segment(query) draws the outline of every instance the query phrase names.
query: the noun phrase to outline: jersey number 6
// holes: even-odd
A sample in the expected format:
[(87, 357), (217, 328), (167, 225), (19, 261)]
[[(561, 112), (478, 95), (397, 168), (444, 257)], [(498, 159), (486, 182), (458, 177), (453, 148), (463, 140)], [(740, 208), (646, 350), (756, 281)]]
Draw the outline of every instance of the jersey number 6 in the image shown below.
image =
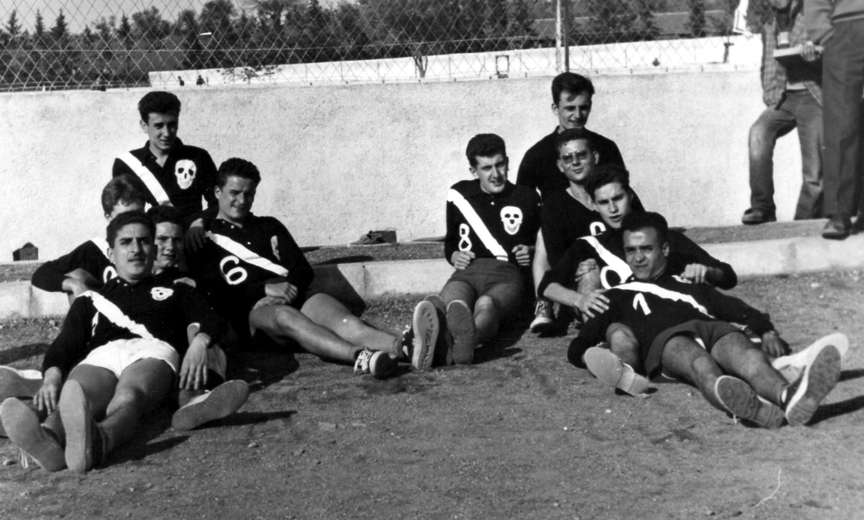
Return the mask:
[[(230, 254), (222, 259), (219, 264), (220, 272), (225, 280), (230, 285), (238, 285), (247, 279), (248, 273), (244, 268), (239, 266), (240, 262), (239, 258)], [(230, 267), (230, 265), (235, 265), (235, 267)]]

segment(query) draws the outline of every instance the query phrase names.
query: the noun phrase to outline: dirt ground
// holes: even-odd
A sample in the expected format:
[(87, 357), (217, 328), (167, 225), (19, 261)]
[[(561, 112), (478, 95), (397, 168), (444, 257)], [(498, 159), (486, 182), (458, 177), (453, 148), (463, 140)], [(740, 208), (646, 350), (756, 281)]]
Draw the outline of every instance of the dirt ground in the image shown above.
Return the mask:
[[(512, 331), (501, 343), (482, 351), (478, 364), (410, 374), (384, 381), (352, 375), (350, 367), (325, 363), (309, 355), (248, 354), (241, 375), (254, 384), (254, 392), (237, 416), (191, 433), (170, 430), (168, 410), (149, 418), (138, 438), (112, 455), (107, 466), (81, 476), (65, 471), (49, 474), (36, 467), (22, 468), (15, 448), (0, 438), (0, 518), (271, 518), (319, 519), (408, 518), (453, 519), (494, 518), (563, 519), (672, 518), (849, 519), (864, 516), (864, 387), (864, 348), (864, 271), (839, 272), (745, 280), (732, 293), (771, 313), (778, 328), (797, 350), (819, 336), (838, 330), (848, 334), (853, 345), (840, 382), (809, 426), (768, 431), (744, 427), (708, 405), (691, 387), (665, 383), (646, 400), (615, 395), (583, 371), (565, 363), (566, 338), (540, 338)], [(55, 320), (5, 321), (0, 329), (0, 363), (33, 368), (60, 324)], [(373, 323), (399, 329), (409, 320), (412, 298), (372, 302), (365, 315)]]

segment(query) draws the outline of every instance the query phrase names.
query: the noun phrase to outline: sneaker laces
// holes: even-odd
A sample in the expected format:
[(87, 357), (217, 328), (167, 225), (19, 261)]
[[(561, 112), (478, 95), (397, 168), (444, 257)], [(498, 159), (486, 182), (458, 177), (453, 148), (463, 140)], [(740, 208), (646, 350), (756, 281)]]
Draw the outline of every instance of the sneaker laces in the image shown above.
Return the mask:
[(370, 365), (373, 352), (367, 349), (364, 349), (359, 352), (355, 361), (354, 368), (354, 372), (360, 374), (370, 373)]
[(414, 332), (412, 327), (410, 325), (406, 325), (401, 334), (401, 337), (399, 347), (400, 354), (406, 356), (404, 357), (410, 358), (413, 347)]

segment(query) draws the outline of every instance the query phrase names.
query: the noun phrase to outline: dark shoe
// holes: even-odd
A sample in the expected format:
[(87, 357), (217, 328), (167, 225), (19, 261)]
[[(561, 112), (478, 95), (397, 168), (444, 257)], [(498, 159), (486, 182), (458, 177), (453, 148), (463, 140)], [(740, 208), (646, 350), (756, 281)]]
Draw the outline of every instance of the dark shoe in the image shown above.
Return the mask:
[(849, 236), (851, 229), (850, 221), (848, 218), (838, 217), (831, 217), (826, 223), (822, 231), (822, 237), (828, 239), (843, 240)]
[(859, 212), (854, 223), (852, 225), (851, 230), (853, 234), (857, 233), (864, 232), (864, 213)]
[(532, 333), (543, 334), (549, 331), (554, 325), (554, 316), (552, 303), (550, 301), (543, 299), (538, 299), (536, 303), (534, 318), (530, 324), (529, 329)]
[(756, 208), (749, 208), (744, 213), (741, 220), (744, 225), (756, 225), (768, 222), (776, 221), (776, 217), (774, 212), (770, 212)]
[(474, 350), (477, 345), (476, 329), (474, 323), (473, 314), (465, 302), (461, 300), (454, 300), (448, 303), (446, 311), (446, 321), (447, 327), (453, 338), (453, 361), (457, 364), (470, 364), (473, 360)]

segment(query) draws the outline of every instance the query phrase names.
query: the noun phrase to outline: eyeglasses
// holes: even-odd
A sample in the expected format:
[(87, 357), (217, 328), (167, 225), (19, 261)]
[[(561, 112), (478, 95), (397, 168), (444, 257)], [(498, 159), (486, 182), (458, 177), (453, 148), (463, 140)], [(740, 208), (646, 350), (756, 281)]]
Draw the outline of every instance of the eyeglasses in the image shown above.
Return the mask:
[(565, 164), (571, 164), (584, 161), (588, 156), (587, 150), (582, 152), (575, 152), (570, 154), (559, 156), (559, 160), (560, 160)]

